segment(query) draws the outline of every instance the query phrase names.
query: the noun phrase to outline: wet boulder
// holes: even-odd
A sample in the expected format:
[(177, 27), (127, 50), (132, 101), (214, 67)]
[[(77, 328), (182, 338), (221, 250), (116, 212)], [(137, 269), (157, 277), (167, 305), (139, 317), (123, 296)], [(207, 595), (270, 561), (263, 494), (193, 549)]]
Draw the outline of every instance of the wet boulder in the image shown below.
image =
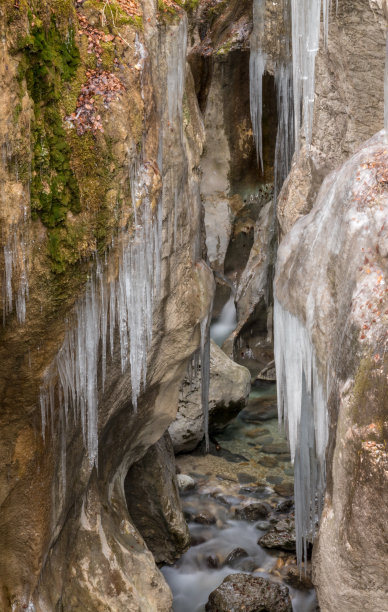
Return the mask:
[(236, 548), (229, 553), (225, 560), (225, 565), (227, 565), (233, 568), (234, 568), (238, 565), (241, 560), (246, 558), (249, 556), (247, 552), (247, 551), (242, 548)]
[(260, 577), (255, 577), (245, 574), (233, 574), (226, 577), (221, 585), (210, 594), (206, 607), (206, 612), (228, 612), (232, 611), (257, 612), (291, 612), (292, 608), (291, 601), (287, 587), (279, 584), (272, 583), (268, 580)]
[(296, 547), (295, 525), (293, 519), (283, 519), (285, 520), (278, 521), (275, 526), (258, 540), (258, 544), (265, 548), (274, 549), (278, 549), (288, 551), (295, 551)]
[(236, 509), (235, 514), (236, 518), (241, 520), (254, 521), (265, 518), (269, 515), (271, 508), (269, 504), (262, 502), (256, 502), (248, 501)]

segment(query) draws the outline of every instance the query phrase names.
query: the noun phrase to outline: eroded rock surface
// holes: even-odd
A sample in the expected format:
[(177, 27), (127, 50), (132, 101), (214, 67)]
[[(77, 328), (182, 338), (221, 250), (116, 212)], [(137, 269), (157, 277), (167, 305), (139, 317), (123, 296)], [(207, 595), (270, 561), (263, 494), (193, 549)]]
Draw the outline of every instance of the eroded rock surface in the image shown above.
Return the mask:
[(172, 563), (188, 548), (190, 537), (182, 512), (177, 481), (174, 452), (169, 434), (167, 432), (158, 442), (149, 449), (143, 459), (133, 465), (126, 476), (125, 485), (126, 499), (130, 516), (134, 524), (141, 534), (157, 563)]
[[(27, 3), (2, 3), (0, 14), (2, 33), (7, 25), (4, 47), (6, 76), (0, 102), (2, 106), (0, 135), (9, 159), (1, 170), (7, 204), (2, 210), (0, 273), (12, 289), (12, 299), (2, 303), (5, 326), (1, 329), (0, 365), (1, 412), (0, 419), (0, 609), (5, 612), (27, 609), (117, 612), (122, 609), (167, 612), (171, 607), (171, 593), (141, 535), (130, 520), (124, 495), (124, 480), (130, 466), (143, 457), (149, 447), (156, 443), (175, 417), (179, 388), (187, 363), (200, 344), (200, 323), (208, 314), (213, 292), (213, 274), (201, 260), (201, 209), (198, 168), (203, 142), (203, 127), (190, 71), (186, 70), (186, 15), (180, 8), (168, 25), (153, 3), (145, 1), (132, 16), (115, 3), (115, 19), (103, 15), (104, 3), (77, 3), (77, 15), (72, 2), (57, 2), (28, 3), (35, 16), (27, 15)], [(111, 354), (107, 354), (105, 380), (101, 380), (101, 353), (95, 355), (97, 372), (92, 373), (93, 356), (88, 352), (89, 391), (97, 389), (99, 403), (82, 415), (65, 402), (61, 375), (55, 367), (66, 331), (74, 326), (87, 279), (100, 274), (99, 296), (116, 282), (122, 258), (122, 239), (131, 239), (135, 212), (141, 220), (146, 200), (160, 226), (160, 244), (148, 246), (160, 253), (161, 273), (151, 321), (153, 332), (148, 354), (147, 373), (136, 406), (132, 402), (131, 368), (123, 367), (118, 327), (113, 326)], [(28, 273), (29, 292), (24, 323), (15, 317), (16, 299), (24, 273)], [(57, 372), (49, 381), (51, 410), (41, 412), (40, 387), (47, 372)], [(111, 88), (106, 105), (86, 92), (100, 78)], [(8, 240), (15, 245), (13, 275), (9, 275)], [(85, 325), (95, 325), (95, 335), (108, 320), (95, 322), (89, 310)], [(96, 451), (97, 471), (85, 450), (92, 445)], [(144, 181), (133, 190), (135, 176), (141, 168)], [(30, 156), (33, 160), (31, 202), (29, 198)], [(46, 176), (42, 189), (34, 188), (42, 176)], [(38, 70), (49, 67), (44, 80)], [(46, 420), (42, 438), (41, 414)], [(15, 100), (15, 92), (20, 92), (20, 106)], [(174, 80), (178, 70), (183, 80)], [(90, 424), (96, 418), (95, 434)], [(45, 40), (45, 27), (51, 32)]]
[[(215, 431), (224, 427), (245, 405), (250, 389), (250, 374), (247, 369), (233, 362), (225, 354), (215, 343), (211, 340), (210, 359), (209, 421), (210, 430)], [(192, 383), (186, 378), (182, 387), (177, 416), (176, 420), (170, 425), (169, 429), (175, 452), (189, 451), (194, 449), (204, 437), (204, 423), (201, 399), (200, 374), (193, 379)]]
[(210, 595), (206, 608), (206, 612), (228, 612), (231, 610), (251, 612), (291, 612), (292, 606), (287, 587), (273, 583), (263, 578), (250, 576), (245, 574), (233, 574), (226, 577), (221, 585), (214, 591)]
[[(383, 609), (387, 598), (386, 568), (387, 564), (387, 534), (381, 510), (387, 503), (387, 458), (385, 444), (387, 433), (387, 361), (385, 348), (387, 341), (388, 226), (387, 153), (384, 134), (380, 132), (339, 169), (326, 177), (313, 209), (308, 215), (296, 223), (279, 248), (275, 290), (282, 307), (297, 317), (307, 329), (314, 348), (319, 376), (328, 393), (327, 403), (330, 422), (327, 467), (328, 476), (325, 503), (314, 558), (314, 582), (317, 587), (321, 609), (326, 612), (343, 608), (351, 612), (362, 609)], [(324, 420), (320, 420), (317, 436), (325, 436)]]

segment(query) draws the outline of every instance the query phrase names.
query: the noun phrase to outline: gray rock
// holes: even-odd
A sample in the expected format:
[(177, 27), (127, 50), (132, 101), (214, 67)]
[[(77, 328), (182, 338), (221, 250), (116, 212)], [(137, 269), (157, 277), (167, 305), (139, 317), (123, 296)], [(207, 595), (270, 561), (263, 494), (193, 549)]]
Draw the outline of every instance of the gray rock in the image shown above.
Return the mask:
[(216, 522), (216, 517), (209, 512), (205, 511), (203, 511), (198, 514), (194, 515), (192, 519), (195, 523), (207, 525), (215, 524)]
[[(220, 348), (212, 340), (211, 344), (210, 365), (209, 414), (209, 422), (210, 430), (216, 431), (223, 428), (244, 406), (248, 397), (250, 389), (250, 374), (248, 370), (230, 360)], [(173, 444), (175, 453), (192, 451), (200, 443), (204, 435), (204, 424), (201, 399), (201, 393), (200, 376), (195, 377), (191, 386), (189, 380), (185, 379), (181, 392), (177, 416), (174, 422), (169, 426), (169, 431)]]
[(229, 612), (233, 611), (256, 612), (291, 612), (292, 608), (291, 601), (287, 588), (283, 585), (272, 583), (270, 581), (260, 577), (255, 577), (245, 574), (233, 574), (226, 577), (221, 585), (210, 594), (209, 599), (206, 605), (206, 612)]
[(235, 549), (229, 553), (225, 560), (225, 565), (227, 565), (233, 568), (235, 568), (241, 560), (249, 556), (247, 552), (243, 549), (241, 548), (237, 548)]
[[(324, 181), (310, 213), (296, 223), (282, 241), (278, 253), (278, 273), (275, 279), (276, 295), (283, 308), (295, 316), (305, 327), (313, 343), (313, 351), (321, 372), (326, 372), (331, 363), (336, 365), (321, 382), (325, 388), (336, 386), (330, 398), (330, 423), (325, 461), (330, 484), (320, 523), (319, 536), (314, 546), (313, 559), (313, 576), (322, 610), (326, 612), (336, 609), (351, 612), (386, 609), (388, 599), (387, 574), (388, 563), (386, 521), (382, 510), (388, 504), (386, 430), (376, 423), (383, 423), (388, 412), (386, 369), (386, 358), (381, 349), (387, 338), (388, 236), (387, 232), (388, 198), (386, 171), (388, 165), (386, 140), (383, 132), (379, 132)], [(351, 78), (359, 80), (363, 74), (366, 82), (359, 93), (365, 104), (369, 79), (378, 65), (383, 70), (383, 41), (376, 45), (381, 35), (378, 23), (384, 23), (376, 2), (376, 22), (367, 25), (370, 4), (355, 0), (351, 27), (365, 19), (365, 29), (375, 32), (371, 45), (365, 46), (360, 68)], [(373, 106), (373, 121), (382, 116), (382, 101)], [(362, 118), (363, 131), (371, 127)], [(372, 61), (371, 74), (367, 73), (368, 61)], [(332, 139), (326, 145), (339, 144)], [(372, 85), (371, 96), (377, 95)]]
[(235, 513), (236, 517), (241, 520), (254, 521), (265, 518), (269, 515), (271, 508), (268, 504), (261, 502), (255, 502), (248, 501), (244, 505), (237, 508)]
[(149, 448), (143, 459), (133, 465), (129, 471), (125, 480), (125, 490), (127, 503), (130, 516), (158, 563), (173, 563), (189, 546), (190, 538), (186, 522), (183, 515), (178, 490), (178, 479), (186, 478), (195, 483), (190, 477), (182, 475), (176, 475), (175, 468), (175, 459), (171, 441), (167, 432), (158, 443)]
[(290, 519), (284, 519), (276, 523), (275, 527), (262, 536), (257, 543), (265, 548), (274, 549), (278, 549), (288, 551), (295, 551), (296, 547), (296, 542), (294, 521)]

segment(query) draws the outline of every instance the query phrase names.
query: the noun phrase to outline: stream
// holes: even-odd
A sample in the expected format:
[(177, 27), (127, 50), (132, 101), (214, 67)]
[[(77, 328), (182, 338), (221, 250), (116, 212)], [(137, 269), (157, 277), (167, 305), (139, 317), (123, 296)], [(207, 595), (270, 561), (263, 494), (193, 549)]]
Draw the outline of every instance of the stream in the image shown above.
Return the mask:
[[(191, 453), (177, 456), (177, 465), (180, 472), (192, 477), (195, 482), (195, 489), (182, 493), (182, 507), (188, 523), (192, 541), (190, 548), (175, 565), (162, 567), (162, 571), (173, 592), (174, 597), (173, 612), (203, 612), (210, 593), (219, 586), (227, 575), (241, 572), (263, 577), (275, 582), (285, 582), (290, 592), (294, 612), (314, 612), (318, 609), (315, 592), (308, 578), (299, 578), (295, 557), (295, 545), (292, 534), (286, 549), (268, 548), (258, 545), (258, 539), (275, 528), (289, 527), (293, 522), (293, 471), (286, 440), (279, 430), (276, 408), (276, 388), (273, 384), (263, 383), (253, 388), (247, 405), (227, 427), (213, 438), (209, 454), (204, 456), (202, 447)], [(253, 514), (247, 515), (257, 502), (263, 502), (269, 514), (261, 518)]]

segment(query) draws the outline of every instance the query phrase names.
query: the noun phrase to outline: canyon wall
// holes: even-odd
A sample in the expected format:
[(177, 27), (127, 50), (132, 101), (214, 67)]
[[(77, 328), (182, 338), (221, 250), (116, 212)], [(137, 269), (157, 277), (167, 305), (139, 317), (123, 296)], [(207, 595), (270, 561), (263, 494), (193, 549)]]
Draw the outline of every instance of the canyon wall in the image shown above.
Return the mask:
[(179, 389), (188, 362), (200, 343), (200, 322), (207, 317), (213, 293), (213, 276), (201, 259), (201, 209), (198, 168), (204, 133), (190, 70), (186, 65), (187, 16), (179, 6), (110, 2), (54, 2), (1, 2), (2, 53), (1, 130), (2, 154), (2, 221), (0, 268), (3, 290), (0, 369), (1, 408), (0, 529), (1, 610), (170, 610), (172, 595), (127, 511), (123, 483), (128, 470), (161, 437), (175, 416)]

